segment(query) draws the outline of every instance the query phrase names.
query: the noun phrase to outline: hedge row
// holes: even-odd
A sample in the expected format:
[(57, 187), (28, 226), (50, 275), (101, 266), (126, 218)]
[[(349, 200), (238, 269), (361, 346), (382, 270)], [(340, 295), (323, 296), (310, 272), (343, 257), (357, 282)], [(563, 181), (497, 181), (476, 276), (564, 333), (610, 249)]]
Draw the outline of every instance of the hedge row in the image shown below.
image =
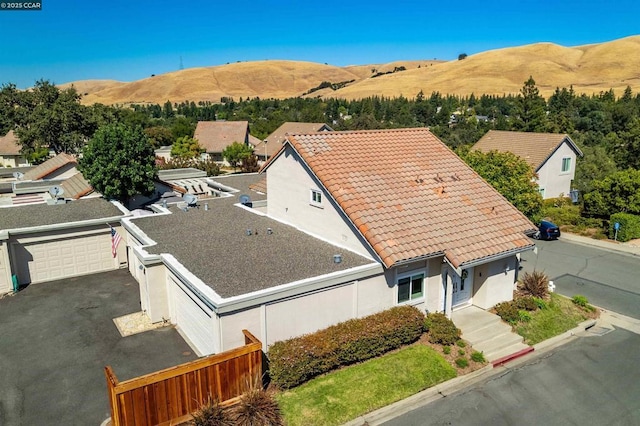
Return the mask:
[(623, 242), (633, 239), (640, 238), (640, 216), (626, 213), (617, 213), (610, 216), (609, 237), (613, 240), (615, 233), (614, 225), (617, 221), (620, 225), (617, 235), (617, 240)]
[(313, 333), (284, 341), (276, 342), (270, 346), (268, 353), (269, 363), (269, 372), (272, 383), (284, 390), (303, 383), (316, 376), (332, 370), (338, 367), (369, 359), (417, 340), (423, 332), (424, 316), (417, 308), (409, 306), (400, 306), (364, 318), (350, 320)]

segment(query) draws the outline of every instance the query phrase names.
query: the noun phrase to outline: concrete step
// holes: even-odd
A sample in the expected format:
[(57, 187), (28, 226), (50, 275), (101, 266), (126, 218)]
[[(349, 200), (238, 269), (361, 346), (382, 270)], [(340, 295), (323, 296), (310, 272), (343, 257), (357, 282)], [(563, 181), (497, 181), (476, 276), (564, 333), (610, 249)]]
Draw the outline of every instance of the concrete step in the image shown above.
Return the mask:
[(515, 333), (504, 333), (495, 336), (490, 339), (475, 343), (472, 343), (472, 345), (475, 350), (483, 352), (486, 355), (500, 351), (504, 348), (517, 344), (523, 343), (523, 338)]
[(501, 323), (502, 320), (496, 315), (487, 312), (483, 312), (483, 314), (479, 315), (474, 315), (458, 316), (455, 312), (452, 316), (454, 322), (456, 326), (468, 334), (494, 324)]
[(484, 341), (492, 339), (497, 336), (503, 334), (508, 334), (512, 333), (511, 327), (501, 321), (497, 323), (492, 323), (488, 324), (482, 328), (476, 329), (470, 332), (464, 331), (462, 337), (471, 343)]
[(484, 353), (486, 359), (491, 362), (492, 361), (497, 360), (506, 356), (511, 355), (521, 350), (529, 348), (529, 346), (523, 343), (518, 343), (502, 348), (498, 350)]

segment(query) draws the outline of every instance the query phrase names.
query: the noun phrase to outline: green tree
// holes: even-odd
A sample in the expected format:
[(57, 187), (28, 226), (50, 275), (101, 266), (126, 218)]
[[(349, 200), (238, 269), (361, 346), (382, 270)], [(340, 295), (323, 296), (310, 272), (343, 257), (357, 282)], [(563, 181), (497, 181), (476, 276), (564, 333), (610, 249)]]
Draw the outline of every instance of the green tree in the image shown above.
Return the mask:
[(72, 153), (78, 153), (95, 130), (89, 109), (80, 104), (80, 97), (73, 87), (61, 91), (48, 81), (39, 80), (31, 91), (21, 92), (18, 104), (16, 133), (22, 146), (22, 152), (28, 155), (47, 147), (57, 153), (63, 152)]
[(593, 190), (584, 195), (584, 211), (589, 215), (607, 218), (616, 213), (628, 213), (637, 215), (640, 214), (640, 170), (628, 169), (613, 173), (601, 180), (593, 182)]
[(542, 198), (538, 191), (538, 185), (534, 182), (535, 174), (526, 161), (512, 153), (492, 151), (488, 153), (478, 151), (460, 152), (462, 157), (473, 169), (525, 215), (534, 221), (538, 220), (542, 206)]
[(225, 148), (222, 153), (223, 157), (228, 161), (231, 166), (235, 169), (239, 163), (246, 159), (250, 157), (253, 152), (251, 147), (245, 145), (238, 142), (234, 142)]
[(186, 136), (184, 136), (177, 139), (175, 143), (172, 145), (171, 152), (171, 156), (174, 157), (190, 159), (199, 157), (206, 149), (202, 148), (197, 140)]
[(79, 169), (94, 188), (108, 198), (117, 200), (126, 204), (129, 198), (137, 194), (150, 195), (154, 190), (154, 181), (157, 177), (154, 151), (141, 127), (129, 128), (121, 124), (112, 124), (100, 127), (84, 149), (83, 154), (79, 161)]
[(603, 146), (595, 145), (597, 146), (585, 146), (580, 149), (583, 151), (584, 156), (577, 160), (575, 177), (573, 185), (583, 194), (593, 191), (593, 182), (601, 180), (617, 171), (616, 163)]
[(539, 95), (539, 91), (535, 84), (535, 80), (530, 76), (521, 89), (521, 94), (517, 99), (517, 119), (515, 123), (517, 129), (527, 132), (542, 132), (546, 130), (546, 103), (543, 97)]
[(153, 147), (156, 148), (163, 146), (168, 146), (172, 145), (175, 140), (172, 132), (169, 128), (161, 126), (154, 126), (145, 129), (144, 131)]

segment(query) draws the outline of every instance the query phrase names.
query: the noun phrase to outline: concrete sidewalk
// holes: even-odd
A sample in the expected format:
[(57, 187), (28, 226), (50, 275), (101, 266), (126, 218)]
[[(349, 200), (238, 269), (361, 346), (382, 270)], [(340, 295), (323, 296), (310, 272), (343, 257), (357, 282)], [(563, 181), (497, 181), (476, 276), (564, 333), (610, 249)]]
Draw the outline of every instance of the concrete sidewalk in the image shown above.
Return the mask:
[(560, 239), (584, 245), (592, 246), (600, 248), (629, 254), (637, 256), (640, 256), (640, 240), (633, 240), (625, 243), (617, 242), (610, 240), (599, 240), (570, 233), (562, 233)]

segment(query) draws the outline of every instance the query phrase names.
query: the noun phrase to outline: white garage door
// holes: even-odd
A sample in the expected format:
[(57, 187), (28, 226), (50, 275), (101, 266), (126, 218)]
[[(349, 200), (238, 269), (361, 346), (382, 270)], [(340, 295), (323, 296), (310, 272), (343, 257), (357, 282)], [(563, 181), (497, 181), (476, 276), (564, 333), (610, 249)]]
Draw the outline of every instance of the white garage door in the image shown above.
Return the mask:
[(214, 322), (212, 318), (213, 312), (202, 306), (194, 300), (195, 296), (187, 294), (171, 277), (173, 284), (174, 322), (180, 332), (193, 349), (201, 355), (207, 355), (215, 353), (215, 335)]
[(72, 238), (19, 244), (14, 245), (18, 269), (18, 277), (20, 284), (35, 283), (88, 274), (116, 269), (118, 266), (111, 253), (111, 241), (109, 233)]

